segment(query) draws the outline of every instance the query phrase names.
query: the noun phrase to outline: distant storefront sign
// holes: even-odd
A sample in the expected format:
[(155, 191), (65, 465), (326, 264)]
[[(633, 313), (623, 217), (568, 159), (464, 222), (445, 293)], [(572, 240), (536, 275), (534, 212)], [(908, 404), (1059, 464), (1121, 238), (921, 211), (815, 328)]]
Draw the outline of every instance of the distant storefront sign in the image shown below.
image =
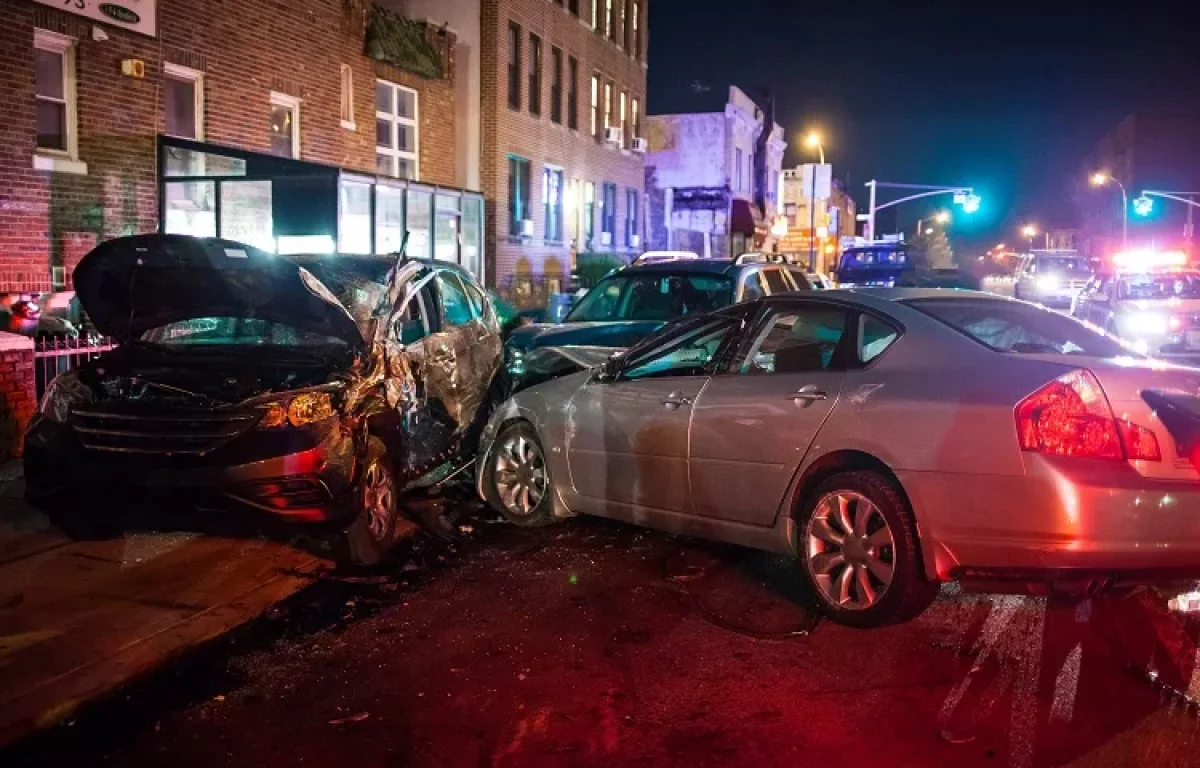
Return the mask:
[(156, 36), (156, 0), (33, 0), (37, 3), (117, 27), (123, 28), (152, 37)]

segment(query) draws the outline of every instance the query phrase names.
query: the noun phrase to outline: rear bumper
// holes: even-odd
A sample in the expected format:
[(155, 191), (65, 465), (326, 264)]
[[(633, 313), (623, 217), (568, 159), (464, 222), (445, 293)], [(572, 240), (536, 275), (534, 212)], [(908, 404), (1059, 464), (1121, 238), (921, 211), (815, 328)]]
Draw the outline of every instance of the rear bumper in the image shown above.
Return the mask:
[(69, 504), (94, 514), (114, 514), (137, 497), (150, 498), (173, 507), (214, 508), (298, 523), (337, 523), (352, 516), (356, 508), (353, 490), (357, 464), (352, 437), (331, 428), (314, 446), (312, 439), (298, 440), (294, 450), (286, 450), (267, 457), (241, 457), (236, 450), (223, 452), (227, 459), (119, 454), (91, 451), (82, 446), (69, 427), (38, 416), (27, 434), (24, 457), (27, 502), (39, 507)]
[(1066, 462), (1030, 455), (1025, 476), (954, 475), (941, 473), (903, 472), (898, 474), (916, 512), (928, 576), (942, 580), (1009, 580), (1033, 582), (1087, 581), (1128, 584), (1200, 579), (1200, 484), (1154, 481), (1141, 477), (1128, 465), (1102, 461), (1071, 460)]

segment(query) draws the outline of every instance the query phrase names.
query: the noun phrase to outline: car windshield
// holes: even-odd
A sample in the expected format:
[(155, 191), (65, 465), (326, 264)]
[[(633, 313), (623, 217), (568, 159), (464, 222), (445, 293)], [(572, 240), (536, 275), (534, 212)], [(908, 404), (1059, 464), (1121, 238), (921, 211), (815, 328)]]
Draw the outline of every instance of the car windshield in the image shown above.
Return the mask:
[(141, 341), (165, 346), (210, 345), (228, 347), (263, 346), (300, 348), (347, 346), (343, 340), (280, 323), (253, 318), (231, 317), (203, 317), (173, 322), (147, 330), (141, 336)]
[(729, 305), (733, 298), (733, 281), (725, 275), (644, 273), (611, 276), (603, 280), (583, 297), (567, 316), (563, 322), (630, 321), (665, 321), (692, 314), (708, 312)]
[(1123, 299), (1145, 300), (1182, 299), (1200, 299), (1200, 272), (1189, 273), (1149, 274), (1128, 275), (1121, 278), (1118, 285), (1118, 298)]
[(914, 299), (906, 303), (985, 345), (1000, 352), (1019, 354), (1060, 354), (1102, 357), (1139, 356), (1117, 340), (1073, 318), (1031, 304), (993, 299)]
[(1061, 273), (1084, 274), (1090, 272), (1088, 260), (1082, 257), (1037, 257), (1034, 271), (1041, 273)]

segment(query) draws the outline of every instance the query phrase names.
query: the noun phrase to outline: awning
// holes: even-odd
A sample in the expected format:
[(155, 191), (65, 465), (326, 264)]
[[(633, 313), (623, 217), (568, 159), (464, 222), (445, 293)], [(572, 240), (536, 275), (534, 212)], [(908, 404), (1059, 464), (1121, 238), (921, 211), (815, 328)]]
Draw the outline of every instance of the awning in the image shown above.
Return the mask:
[(734, 199), (732, 203), (730, 231), (747, 235), (765, 235), (768, 230), (767, 224), (756, 205), (751, 201), (739, 199)]

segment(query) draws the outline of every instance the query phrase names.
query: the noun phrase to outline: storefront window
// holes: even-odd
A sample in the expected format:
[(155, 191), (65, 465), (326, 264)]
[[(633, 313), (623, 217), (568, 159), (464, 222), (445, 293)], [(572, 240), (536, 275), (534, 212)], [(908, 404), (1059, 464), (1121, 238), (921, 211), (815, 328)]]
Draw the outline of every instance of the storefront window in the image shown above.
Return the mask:
[(405, 229), (405, 190), (398, 188), (378, 184), (376, 188), (376, 253), (386, 254), (398, 252), (403, 244)]
[(482, 261), (481, 257), (482, 225), (482, 199), (474, 196), (464, 196), (462, 203), (461, 238), (461, 266), (473, 275), (482, 280)]
[(223, 181), (221, 185), (221, 237), (249, 244), (270, 252), (276, 252), (276, 245), (273, 233), (272, 200), (272, 183), (268, 181)]
[(432, 194), (427, 190), (409, 189), (408, 194), (407, 226), (409, 233), (409, 240), (407, 254), (416, 258), (430, 258), (432, 254)]
[(434, 259), (455, 263), (459, 261), (458, 247), (459, 237), (459, 205), (460, 199), (458, 195), (437, 194), (436, 200), (435, 250)]
[(367, 254), (371, 252), (371, 183), (340, 179), (339, 190), (338, 252), (350, 254)]
[(197, 181), (195, 182), (168, 182), (165, 186), (165, 232), (169, 234), (179, 234), (203, 237), (212, 237), (216, 235), (215, 196), (215, 181)]
[(246, 160), (207, 152), (197, 151), (175, 147), (165, 147), (164, 175), (168, 178), (194, 176), (246, 176)]

